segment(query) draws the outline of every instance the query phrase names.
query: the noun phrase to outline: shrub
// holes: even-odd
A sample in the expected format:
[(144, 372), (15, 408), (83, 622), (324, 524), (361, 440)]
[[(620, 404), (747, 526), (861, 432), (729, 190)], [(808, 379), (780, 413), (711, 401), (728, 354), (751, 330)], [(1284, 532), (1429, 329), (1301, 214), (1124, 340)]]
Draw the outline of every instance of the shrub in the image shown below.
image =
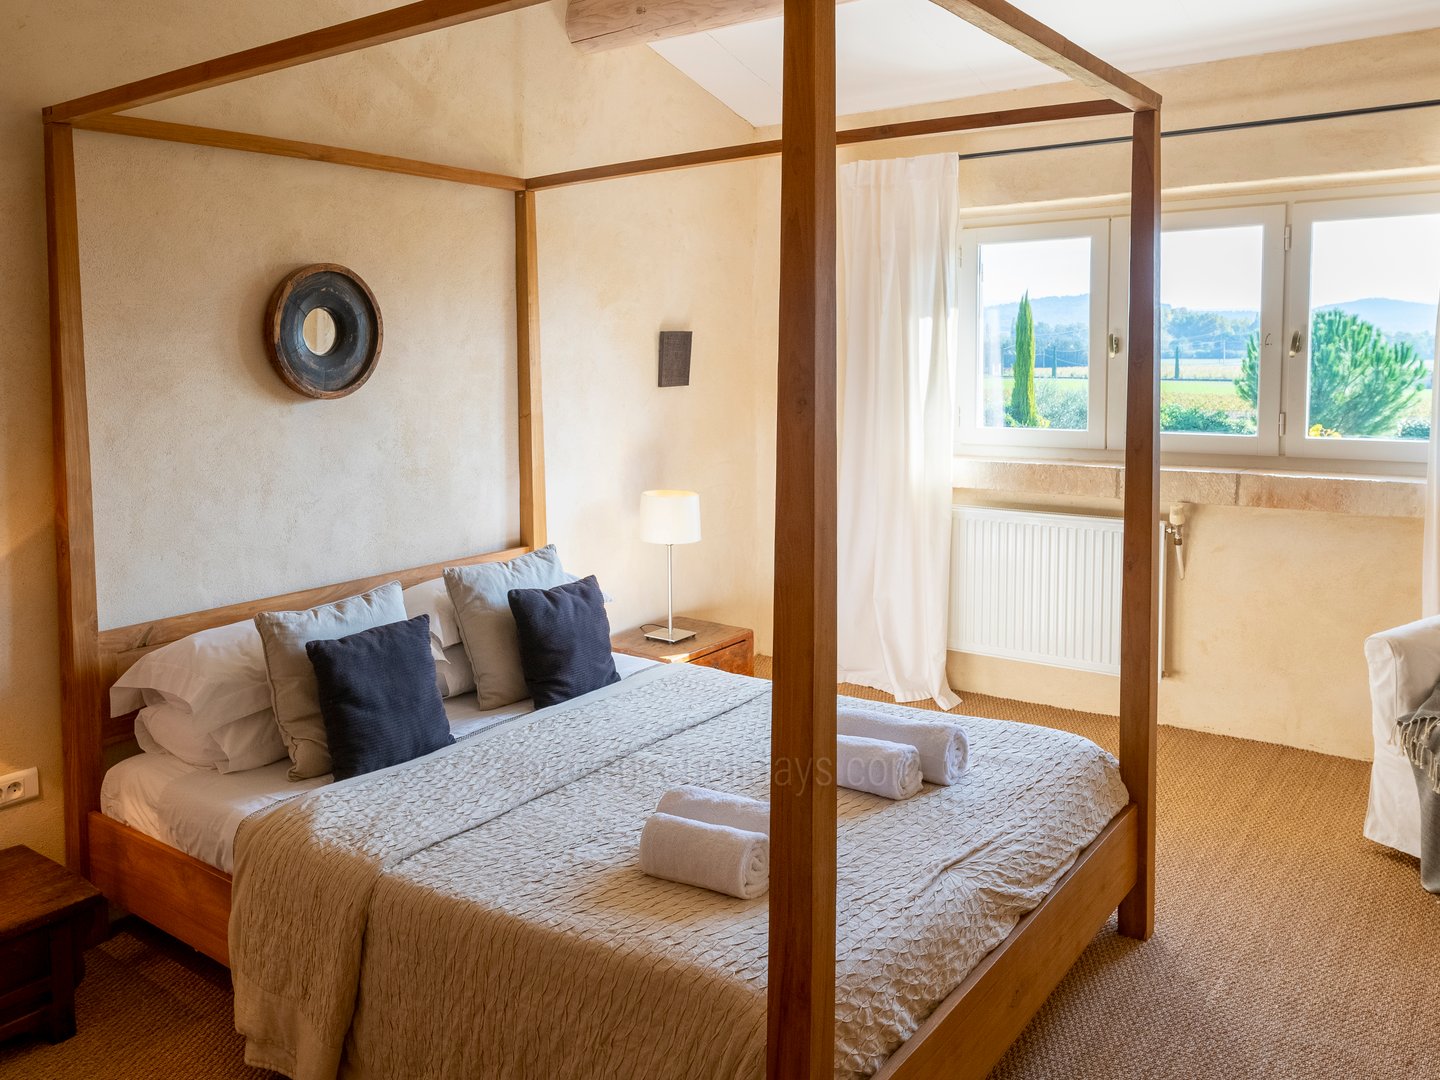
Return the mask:
[(1045, 379), (1037, 381), (1035, 399), (1037, 412), (1043, 418), (1041, 425), (1058, 429), (1085, 430), (1087, 426), (1088, 408), (1088, 380)]
[(1405, 439), (1418, 439), (1429, 440), (1431, 433), (1431, 422), (1428, 418), (1411, 416), (1403, 418), (1399, 423), (1398, 436)]
[(1235, 416), (1223, 409), (1206, 407), (1192, 403), (1163, 402), (1160, 407), (1161, 431), (1227, 434), (1254, 434), (1253, 421), (1248, 418)]

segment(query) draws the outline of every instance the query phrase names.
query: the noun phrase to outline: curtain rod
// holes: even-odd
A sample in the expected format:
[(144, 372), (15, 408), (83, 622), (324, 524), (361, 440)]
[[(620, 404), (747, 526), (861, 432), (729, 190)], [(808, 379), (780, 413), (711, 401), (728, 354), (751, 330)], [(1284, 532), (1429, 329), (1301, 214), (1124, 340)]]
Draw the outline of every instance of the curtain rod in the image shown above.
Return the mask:
[[(1351, 109), (1195, 127), (1162, 132), (1161, 138), (1170, 138), (1254, 129), (1428, 108), (1440, 107), (1440, 98)], [(961, 161), (991, 158), (1048, 151), (1124, 144), (1132, 142), (1132, 137), (1127, 135), (958, 154)]]

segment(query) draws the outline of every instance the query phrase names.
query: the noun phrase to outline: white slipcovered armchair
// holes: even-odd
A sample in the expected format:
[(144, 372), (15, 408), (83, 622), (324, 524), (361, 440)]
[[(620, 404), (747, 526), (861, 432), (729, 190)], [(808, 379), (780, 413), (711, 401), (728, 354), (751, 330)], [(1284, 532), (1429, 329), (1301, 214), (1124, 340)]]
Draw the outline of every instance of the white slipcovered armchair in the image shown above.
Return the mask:
[(1369, 668), (1374, 744), (1374, 759), (1364, 834), (1371, 840), (1415, 856), (1420, 856), (1420, 815), (1419, 800), (1413, 770), (1396, 737), (1396, 720), (1420, 707), (1440, 680), (1440, 616), (1433, 616), (1370, 636), (1364, 645)]

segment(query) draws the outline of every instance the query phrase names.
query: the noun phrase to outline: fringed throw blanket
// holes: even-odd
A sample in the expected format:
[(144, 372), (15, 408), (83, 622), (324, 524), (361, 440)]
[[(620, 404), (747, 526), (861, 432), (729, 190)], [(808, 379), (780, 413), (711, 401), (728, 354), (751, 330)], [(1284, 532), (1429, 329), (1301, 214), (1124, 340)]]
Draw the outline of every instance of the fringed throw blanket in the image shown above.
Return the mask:
[[(579, 699), (500, 726), (413, 763), (317, 790), (246, 822), (239, 833), (230, 938), (238, 1029), (247, 1037), (246, 1060), (303, 1079), (491, 1076), (542, 1080), (634, 1075), (663, 1080), (764, 1077), (767, 899), (742, 900), (643, 876), (636, 861), (643, 820), (666, 789), (686, 781), (762, 799), (768, 793), (770, 683), (684, 665), (653, 670)], [(896, 803), (853, 791), (838, 792), (836, 1077), (871, 1074), (1045, 894), (1128, 800), (1113, 757), (1083, 738), (1033, 726), (965, 718), (973, 766), (960, 783)]]
[(1414, 769), (1421, 809), (1421, 877), (1423, 886), (1432, 893), (1440, 893), (1440, 684), (1414, 713), (1399, 719), (1397, 726), (1401, 744)]

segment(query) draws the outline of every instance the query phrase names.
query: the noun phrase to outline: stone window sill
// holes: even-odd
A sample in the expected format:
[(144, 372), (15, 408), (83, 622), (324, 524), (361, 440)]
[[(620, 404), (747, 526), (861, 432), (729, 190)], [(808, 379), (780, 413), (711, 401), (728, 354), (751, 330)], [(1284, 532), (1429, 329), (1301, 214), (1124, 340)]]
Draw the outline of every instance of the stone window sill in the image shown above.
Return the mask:
[[(1206, 505), (1301, 510), (1375, 517), (1423, 518), (1424, 478), (1334, 475), (1216, 467), (1162, 467), (1160, 500), (1162, 510), (1177, 501)], [(1123, 466), (1109, 463), (1005, 460), (956, 457), (954, 462), (952, 482), (955, 489), (1017, 495), (1037, 495), (1119, 500), (1124, 496)]]

